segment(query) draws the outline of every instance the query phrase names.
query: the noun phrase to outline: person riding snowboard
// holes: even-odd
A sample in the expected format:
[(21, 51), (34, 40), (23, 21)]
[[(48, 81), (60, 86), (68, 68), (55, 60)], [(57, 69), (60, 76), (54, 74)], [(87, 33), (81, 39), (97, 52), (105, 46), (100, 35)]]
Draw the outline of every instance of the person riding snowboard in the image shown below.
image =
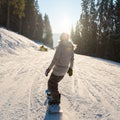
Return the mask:
[(60, 36), (60, 41), (55, 53), (52, 61), (49, 67), (46, 69), (45, 74), (47, 77), (48, 75), (48, 74), (51, 70), (53, 67), (53, 70), (50, 77), (48, 81), (48, 90), (51, 92), (52, 100), (53, 101), (49, 101), (49, 105), (54, 104), (60, 104), (60, 94), (58, 90), (58, 83), (62, 80), (66, 73), (68, 73), (70, 77), (71, 76), (73, 75), (73, 69), (74, 53), (74, 49), (73, 45), (69, 40), (69, 35), (66, 33), (62, 33)]

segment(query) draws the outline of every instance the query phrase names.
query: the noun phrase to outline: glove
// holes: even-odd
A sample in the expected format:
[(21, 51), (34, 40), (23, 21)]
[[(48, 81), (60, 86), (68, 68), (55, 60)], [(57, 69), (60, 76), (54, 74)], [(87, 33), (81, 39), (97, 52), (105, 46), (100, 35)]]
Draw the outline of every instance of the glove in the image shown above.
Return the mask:
[(45, 74), (47, 77), (51, 69), (49, 67), (48, 69), (46, 69)]
[(73, 72), (72, 68), (69, 68), (67, 73), (68, 73), (69, 76), (72, 76), (73, 74)]

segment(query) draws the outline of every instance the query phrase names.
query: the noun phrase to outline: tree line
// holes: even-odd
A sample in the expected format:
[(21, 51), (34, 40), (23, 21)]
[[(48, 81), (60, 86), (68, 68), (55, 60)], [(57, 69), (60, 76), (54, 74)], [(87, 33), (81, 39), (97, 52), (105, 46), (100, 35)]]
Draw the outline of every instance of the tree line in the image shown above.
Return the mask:
[[(74, 51), (79, 54), (94, 56), (96, 57), (100, 57), (113, 60), (120, 62), (120, 0), (81, 0), (82, 2), (82, 12), (78, 21), (77, 22), (76, 27), (71, 29), (71, 38), (76, 45), (77, 45), (77, 49)], [(43, 18), (38, 5), (38, 0), (0, 0), (0, 26), (16, 32), (25, 36), (37, 42), (41, 42), (50, 47), (53, 48), (52, 30), (50, 24), (49, 17), (46, 13)]]
[(88, 55), (92, 56), (99, 57), (116, 61), (120, 62), (120, 0), (81, 0), (82, 2), (82, 12), (80, 16), (80, 19), (78, 20), (76, 25), (75, 28), (72, 28), (71, 33), (71, 38), (76, 45), (77, 45), (77, 49), (74, 51), (79, 54)]
[(8, 29), (23, 35), (37, 42), (41, 42), (50, 47), (53, 48), (52, 30), (51, 27), (49, 19), (49, 17), (46, 13), (43, 18), (42, 14), (40, 12), (38, 4), (38, 0), (0, 0), (0, 26)]

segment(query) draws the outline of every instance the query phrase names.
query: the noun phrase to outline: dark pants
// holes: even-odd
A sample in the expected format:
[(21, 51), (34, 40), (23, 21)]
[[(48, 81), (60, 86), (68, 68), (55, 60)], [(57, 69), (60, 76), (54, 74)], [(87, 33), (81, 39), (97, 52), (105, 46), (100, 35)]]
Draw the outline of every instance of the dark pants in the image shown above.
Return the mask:
[(48, 89), (50, 90), (52, 98), (54, 99), (52, 100), (59, 101), (60, 101), (60, 97), (58, 89), (58, 83), (62, 80), (64, 76), (57, 76), (53, 74), (52, 73), (48, 81)]

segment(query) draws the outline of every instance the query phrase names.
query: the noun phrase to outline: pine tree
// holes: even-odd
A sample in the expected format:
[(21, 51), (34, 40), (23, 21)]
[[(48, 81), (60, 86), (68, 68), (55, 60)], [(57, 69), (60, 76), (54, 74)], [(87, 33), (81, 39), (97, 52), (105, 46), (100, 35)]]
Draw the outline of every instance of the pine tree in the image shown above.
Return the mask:
[(25, 18), (23, 18), (22, 34), (30, 38), (31, 39), (35, 40), (33, 41), (42, 42), (43, 40), (43, 22), (42, 15), (39, 11), (38, 1), (32, 0), (26, 0), (25, 13)]
[(89, 28), (90, 26), (89, 31), (90, 35), (89, 44), (90, 47), (89, 52), (90, 55), (95, 56), (96, 52), (97, 38), (97, 24), (96, 20), (97, 16), (97, 12), (95, 6), (95, 0), (90, 0), (90, 13), (89, 14), (90, 18), (89, 16), (90, 21), (90, 25)]
[(112, 37), (112, 50), (114, 50), (113, 55), (113, 60), (118, 61), (120, 62), (120, 0), (116, 0), (115, 3), (115, 29), (114, 33)]
[(25, 18), (23, 18), (22, 33), (24, 35), (31, 39), (34, 39), (35, 35), (36, 20), (36, 14), (35, 9), (34, 0), (26, 0), (26, 4), (24, 5), (26, 5), (25, 10)]
[(37, 16), (36, 26), (35, 30), (36, 28), (35, 36), (35, 40), (38, 42), (43, 42), (43, 31), (44, 27), (43, 29), (43, 23), (42, 14), (39, 13)]
[(74, 33), (75, 35), (74, 30), (72, 25), (70, 36), (71, 39), (74, 43)]
[(82, 11), (81, 18), (80, 18), (82, 30), (81, 29), (82, 43), (82, 52), (83, 54), (87, 54), (88, 56), (90, 47), (89, 45), (90, 37), (89, 30), (90, 26), (89, 28), (90, 23), (89, 25), (89, 18), (90, 20), (89, 15), (89, 7), (90, 1), (88, 0), (82, 0)]
[(25, 0), (12, 0), (12, 3), (11, 3), (13, 7), (13, 14), (18, 16), (19, 22), (19, 28), (18, 32), (21, 33), (22, 27), (22, 17), (26, 16), (25, 15), (24, 11), (25, 7)]
[(43, 23), (42, 14), (41, 14), (39, 9), (38, 0), (36, 0), (35, 3), (35, 11), (36, 15), (35, 13), (36, 20), (35, 24), (36, 22), (35, 26), (36, 26), (34, 30), (35, 30), (35, 36), (34, 37), (35, 41), (39, 42), (43, 42)]
[(74, 40), (73, 38), (74, 43), (78, 46), (77, 47), (75, 51), (77, 53), (81, 53), (82, 52), (81, 45), (82, 47), (82, 42), (80, 32), (80, 22), (78, 20), (77, 22), (74, 34)]
[(98, 3), (98, 35), (97, 50), (96, 55), (100, 57), (104, 57), (105, 53), (105, 45), (107, 40), (108, 32), (108, 22), (109, 22), (107, 18), (108, 18), (109, 1), (107, 0), (106, 1), (102, 0)]
[(115, 7), (115, 30), (116, 34), (119, 34), (120, 36), (120, 0), (116, 0)]
[(53, 48), (53, 44), (52, 33), (51, 24), (50, 26), (49, 18), (47, 14), (45, 14), (44, 19), (44, 34), (43, 32), (44, 36), (43, 40), (44, 38), (44, 43), (50, 47)]
[(7, 29), (10, 29), (10, 11), (11, 1), (7, 0)]
[(6, 27), (7, 19), (7, 1), (5, 0), (0, 0), (0, 26)]

